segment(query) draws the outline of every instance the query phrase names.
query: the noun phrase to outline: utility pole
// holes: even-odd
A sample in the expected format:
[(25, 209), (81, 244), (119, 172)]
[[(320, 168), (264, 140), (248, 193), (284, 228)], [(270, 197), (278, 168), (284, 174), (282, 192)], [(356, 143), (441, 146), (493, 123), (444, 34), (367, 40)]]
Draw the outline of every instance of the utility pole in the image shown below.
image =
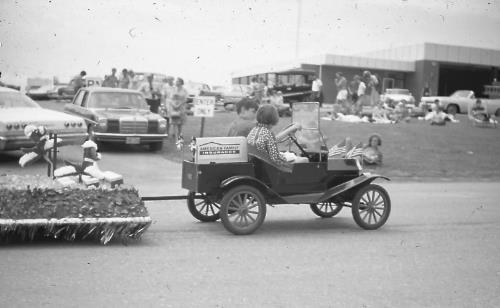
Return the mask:
[(300, 32), (301, 19), (302, 11), (302, 0), (297, 0), (297, 14), (296, 33), (296, 37), (295, 56), (295, 60), (298, 61), (299, 53)]

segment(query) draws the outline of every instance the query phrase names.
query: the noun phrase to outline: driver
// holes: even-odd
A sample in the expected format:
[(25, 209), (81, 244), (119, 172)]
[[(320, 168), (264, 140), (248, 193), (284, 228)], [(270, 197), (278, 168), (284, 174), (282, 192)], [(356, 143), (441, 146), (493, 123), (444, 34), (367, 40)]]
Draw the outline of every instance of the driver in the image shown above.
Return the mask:
[(248, 146), (255, 147), (258, 153), (269, 157), (271, 161), (279, 166), (287, 166), (289, 164), (283, 154), (279, 152), (277, 144), (278, 141), (283, 141), (286, 137), (288, 135), (296, 131), (301, 129), (301, 125), (297, 123), (291, 125), (276, 135), (270, 129), (277, 124), (279, 120), (278, 111), (273, 105), (267, 104), (263, 104), (258, 108), (256, 115), (257, 124), (250, 132), (247, 137)]

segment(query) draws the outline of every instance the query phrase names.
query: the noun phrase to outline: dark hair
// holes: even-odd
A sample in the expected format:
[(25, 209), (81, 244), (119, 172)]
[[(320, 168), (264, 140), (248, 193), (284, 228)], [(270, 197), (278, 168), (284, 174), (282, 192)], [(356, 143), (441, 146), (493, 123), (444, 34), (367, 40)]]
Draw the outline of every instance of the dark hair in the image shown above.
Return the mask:
[(477, 98), (479, 99), (476, 99), (476, 104), (477, 104), (480, 103), (478, 104), (482, 103), (481, 99)]
[(254, 109), (256, 112), (259, 108), (259, 105), (257, 101), (254, 99), (249, 98), (245, 97), (236, 103), (236, 108), (237, 114), (240, 114), (243, 108), (247, 110)]
[(257, 77), (252, 77), (251, 80), (252, 82), (256, 82), (257, 81)]
[(184, 80), (182, 78), (178, 77), (177, 80), (178, 81), (182, 84), (180, 85), (184, 85)]
[(82, 76), (86, 76), (86, 71), (81, 71), (80, 74)]
[(439, 103), (439, 99), (435, 99), (434, 102), (435, 103)]
[(279, 120), (279, 117), (277, 109), (272, 105), (268, 104), (262, 104), (258, 109), (256, 115), (256, 119), (258, 123), (268, 125), (272, 125), (272, 126), (277, 124)]
[(376, 134), (373, 134), (369, 137), (368, 142), (368, 146), (372, 145), (371, 144), (372, 139), (374, 138), (378, 138), (378, 146), (381, 146), (382, 144), (381, 138), (380, 135)]

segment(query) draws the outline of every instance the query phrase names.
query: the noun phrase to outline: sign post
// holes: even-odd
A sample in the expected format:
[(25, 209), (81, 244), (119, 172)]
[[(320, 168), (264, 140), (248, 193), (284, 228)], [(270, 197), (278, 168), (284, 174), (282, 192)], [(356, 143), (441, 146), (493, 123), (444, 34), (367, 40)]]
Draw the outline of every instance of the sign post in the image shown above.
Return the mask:
[(213, 117), (214, 115), (215, 103), (215, 97), (213, 96), (198, 96), (193, 99), (194, 106), (193, 115), (196, 117), (201, 117), (201, 122), (200, 137), (203, 137), (204, 132), (205, 120), (206, 117)]

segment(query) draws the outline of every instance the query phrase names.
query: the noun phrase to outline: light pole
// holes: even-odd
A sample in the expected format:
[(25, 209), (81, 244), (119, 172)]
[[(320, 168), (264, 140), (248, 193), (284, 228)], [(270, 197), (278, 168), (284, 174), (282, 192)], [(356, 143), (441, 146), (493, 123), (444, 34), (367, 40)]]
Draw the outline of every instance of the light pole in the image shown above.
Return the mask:
[(300, 31), (301, 18), (302, 10), (302, 0), (297, 0), (297, 14), (296, 33), (296, 39), (295, 44), (296, 42), (295, 51), (295, 57), (296, 61), (298, 61), (299, 51)]

